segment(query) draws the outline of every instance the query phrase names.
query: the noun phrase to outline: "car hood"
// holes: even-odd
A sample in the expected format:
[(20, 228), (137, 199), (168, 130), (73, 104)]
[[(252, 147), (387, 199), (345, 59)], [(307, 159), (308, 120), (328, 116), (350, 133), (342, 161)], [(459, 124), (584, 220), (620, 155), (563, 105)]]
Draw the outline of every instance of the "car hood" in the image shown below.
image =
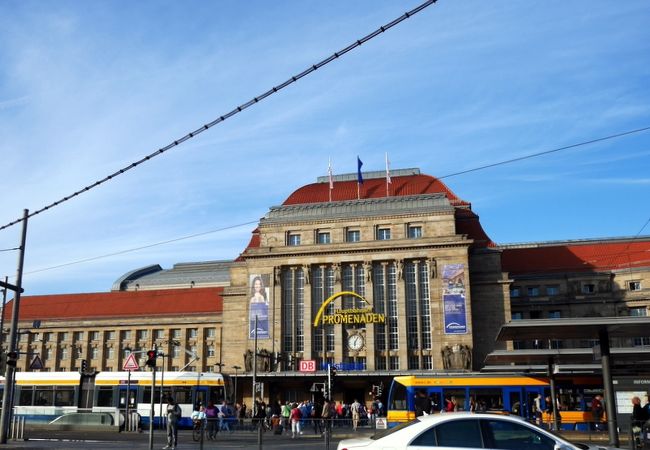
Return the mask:
[(339, 442), (337, 449), (341, 449), (345, 448), (349, 449), (354, 448), (361, 448), (365, 447), (374, 443), (375, 441), (369, 438), (353, 438), (351, 439), (346, 439)]

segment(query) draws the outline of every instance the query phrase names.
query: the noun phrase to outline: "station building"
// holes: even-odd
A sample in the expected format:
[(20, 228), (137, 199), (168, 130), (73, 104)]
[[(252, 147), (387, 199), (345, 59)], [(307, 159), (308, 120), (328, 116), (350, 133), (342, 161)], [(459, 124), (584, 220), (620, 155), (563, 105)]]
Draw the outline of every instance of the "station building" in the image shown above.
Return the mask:
[[(280, 206), (272, 206), (256, 227), (246, 248), (235, 260), (178, 264), (166, 270), (157, 265), (130, 271), (115, 281), (110, 292), (21, 297), (19, 352), (41, 355), (46, 370), (79, 370), (82, 361), (97, 371), (119, 371), (130, 351), (142, 352), (155, 346), (165, 354), (160, 363), (167, 370), (225, 371), (238, 379), (238, 398), (251, 400), (253, 371), (259, 384), (257, 395), (268, 400), (303, 400), (318, 392), (329, 364), (338, 368), (333, 398), (346, 401), (368, 397), (371, 386), (386, 385), (394, 375), (453, 370), (481, 370), (486, 354), (497, 349), (518, 348), (589, 347), (592, 342), (518, 341), (506, 344), (494, 342), (500, 326), (512, 319), (647, 315), (650, 304), (650, 237), (621, 238), (497, 245), (488, 237), (470, 203), (459, 198), (441, 181), (414, 168), (394, 171), (388, 184), (385, 172), (366, 172), (360, 187), (355, 174), (319, 178), (315, 183), (297, 188)], [(622, 346), (648, 346), (648, 337), (617, 343)], [(19, 362), (19, 370), (30, 370), (31, 358), (25, 355)], [(6, 324), (11, 316), (11, 301), (4, 315)]]

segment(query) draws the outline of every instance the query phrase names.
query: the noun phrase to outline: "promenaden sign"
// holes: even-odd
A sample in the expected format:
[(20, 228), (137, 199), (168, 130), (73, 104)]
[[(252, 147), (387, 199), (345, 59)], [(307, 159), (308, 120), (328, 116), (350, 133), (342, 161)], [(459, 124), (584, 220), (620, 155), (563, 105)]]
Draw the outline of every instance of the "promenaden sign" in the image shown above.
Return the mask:
[[(324, 301), (319, 310), (314, 321), (314, 327), (318, 327), (319, 324), (327, 325), (338, 324), (382, 324), (386, 322), (385, 315), (380, 313), (375, 313), (372, 306), (365, 298), (354, 292), (348, 291), (343, 291), (331, 296)], [(336, 309), (334, 314), (325, 314), (325, 310), (331, 302), (338, 298), (347, 295), (357, 297), (367, 304), (368, 308)]]

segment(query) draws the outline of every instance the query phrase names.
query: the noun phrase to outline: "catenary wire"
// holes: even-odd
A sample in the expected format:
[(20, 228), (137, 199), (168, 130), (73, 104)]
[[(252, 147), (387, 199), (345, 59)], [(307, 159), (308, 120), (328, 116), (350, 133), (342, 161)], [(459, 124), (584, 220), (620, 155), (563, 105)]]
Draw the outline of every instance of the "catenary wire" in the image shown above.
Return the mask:
[(437, 2), (437, 0), (428, 0), (418, 6), (356, 41), (339, 51), (311, 66), (280, 84), (255, 97), (225, 114), (163, 147), (150, 154), (87, 186), (46, 206), (32, 212), (27, 215), (0, 227), (0, 230), (10, 227), (36, 215), (63, 203), (100, 185), (105, 183), (126, 172), (202, 133), (207, 130), (265, 99), (342, 56), (372, 39), (431, 5)]
[(617, 138), (650, 130), (650, 126), (622, 132), (615, 134), (561, 147), (527, 155), (481, 166), (453, 173), (438, 177), (440, 179), (448, 178), (485, 169), (520, 161), (537, 157), (570, 149)]
[(0, 249), (0, 252), (4, 252), (15, 251), (20, 249), (20, 247), (16, 247), (14, 248)]
[(157, 246), (194, 238), (206, 235), (224, 231), (240, 227), (257, 223), (259, 221), (256, 220), (211, 230), (171, 239), (150, 244), (101, 255), (86, 258), (57, 265), (31, 271), (26, 271), (25, 274), (33, 274), (69, 266), (97, 260), (119, 255), (150, 248)]
[[(25, 274), (31, 274), (92, 261), (149, 248), (205, 235), (238, 227), (257, 223), (257, 221), (251, 221), (204, 232), (194, 234), (178, 238), (171, 239), (135, 248), (127, 249), (117, 252), (87, 258), (31, 271)], [(486, 169), (501, 165), (512, 163), (531, 158), (545, 155), (598, 142), (648, 130), (650, 126), (638, 129), (619, 133), (595, 139), (550, 150), (527, 155), (521, 157), (490, 164), (440, 177), (439, 179), (445, 178)], [(650, 217), (635, 236), (635, 238), (639, 236), (650, 222)], [(608, 255), (603, 258), (610, 258), (616, 256), (616, 255)], [(625, 254), (625, 251), (618, 254)]]

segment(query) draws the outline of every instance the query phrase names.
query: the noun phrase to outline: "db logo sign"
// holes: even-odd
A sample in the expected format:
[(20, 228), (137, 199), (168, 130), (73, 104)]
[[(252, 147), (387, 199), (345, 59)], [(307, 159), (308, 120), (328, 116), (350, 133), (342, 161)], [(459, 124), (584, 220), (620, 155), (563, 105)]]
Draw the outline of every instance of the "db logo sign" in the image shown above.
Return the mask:
[(299, 371), (302, 372), (315, 372), (316, 370), (316, 361), (314, 360), (301, 360), (299, 366)]

